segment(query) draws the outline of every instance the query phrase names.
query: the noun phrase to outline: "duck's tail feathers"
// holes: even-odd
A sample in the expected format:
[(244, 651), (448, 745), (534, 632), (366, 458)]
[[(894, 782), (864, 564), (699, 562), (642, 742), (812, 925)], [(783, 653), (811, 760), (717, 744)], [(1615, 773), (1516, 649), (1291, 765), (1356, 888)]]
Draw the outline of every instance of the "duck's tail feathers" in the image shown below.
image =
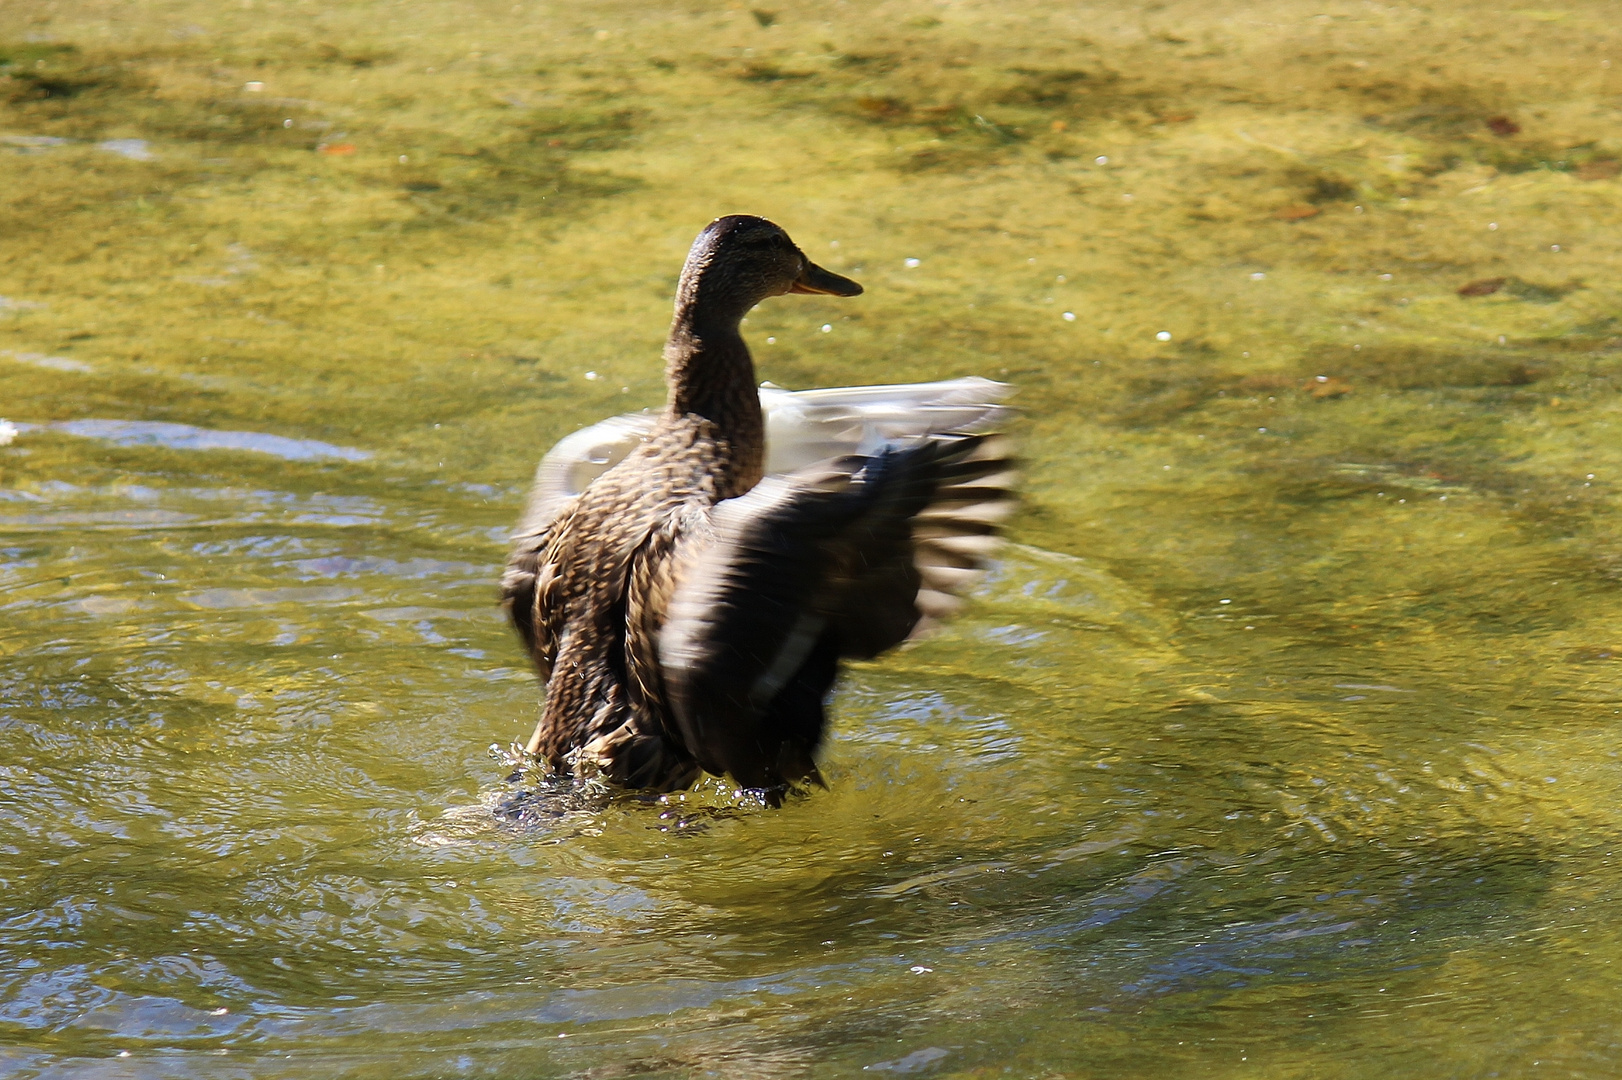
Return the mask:
[(659, 791), (674, 791), (690, 787), (701, 775), (700, 766), (661, 733), (644, 733), (627, 724), (592, 740), (569, 755), (569, 763), (578, 774), (584, 769), (594, 769), (610, 782), (625, 788)]

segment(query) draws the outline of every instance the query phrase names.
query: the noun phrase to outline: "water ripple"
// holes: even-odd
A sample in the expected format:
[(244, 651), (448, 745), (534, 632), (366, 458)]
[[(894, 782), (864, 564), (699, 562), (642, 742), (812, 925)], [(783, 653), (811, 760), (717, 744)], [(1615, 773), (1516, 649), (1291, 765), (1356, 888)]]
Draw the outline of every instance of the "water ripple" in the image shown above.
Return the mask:
[(19, 433), (45, 429), (81, 437), (99, 439), (123, 446), (154, 446), (182, 450), (226, 450), (262, 453), (289, 460), (313, 460), (334, 459), (350, 461), (368, 460), (372, 455), (368, 451), (336, 445), (316, 440), (291, 438), (267, 433), (208, 429), (180, 423), (105, 419), (84, 419), (40, 424), (16, 424)]

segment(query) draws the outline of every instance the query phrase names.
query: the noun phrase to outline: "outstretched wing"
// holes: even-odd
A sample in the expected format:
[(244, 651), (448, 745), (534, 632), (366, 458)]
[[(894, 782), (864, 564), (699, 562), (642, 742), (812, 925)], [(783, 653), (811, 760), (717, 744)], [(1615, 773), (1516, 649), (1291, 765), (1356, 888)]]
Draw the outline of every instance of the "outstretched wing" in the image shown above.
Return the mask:
[(759, 390), (767, 427), (767, 474), (784, 474), (839, 456), (875, 454), (888, 443), (902, 443), (931, 434), (984, 432), (996, 429), (1009, 411), (999, 403), (1010, 392), (1010, 386), (975, 376), (935, 382), (846, 387), (788, 391), (765, 385)]
[[(975, 376), (937, 382), (789, 391), (767, 386), (759, 391), (767, 427), (767, 473), (788, 473), (814, 463), (847, 455), (875, 453), (887, 443), (943, 432), (973, 432), (991, 429), (1007, 411), (999, 403), (1008, 392), (1008, 386)], [(562, 438), (539, 462), (524, 513), (512, 537), (512, 547), (502, 580), (502, 604), (545, 679), (550, 670), (552, 646), (535, 614), (546, 609), (546, 594), (556, 571), (548, 572), (547, 552), (557, 522), (580, 493), (643, 442), (657, 418), (647, 413), (615, 416)], [(942, 590), (932, 588), (920, 602), (928, 615), (939, 616), (951, 603)], [(957, 569), (962, 557), (942, 551), (936, 565)]]
[[(845, 387), (795, 391), (764, 385), (759, 392), (766, 423), (767, 474), (783, 474), (839, 456), (874, 453), (887, 442), (902, 441), (934, 433), (987, 431), (995, 427), (1008, 411), (1000, 403), (1011, 387), (984, 378), (966, 377), (927, 383)], [(514, 540), (543, 529), (565, 504), (638, 446), (651, 429), (657, 417), (646, 413), (614, 416), (564, 437), (546, 454), (537, 468), (527, 506)]]
[(547, 608), (552, 588), (557, 580), (558, 566), (549, 559), (555, 514), (533, 530), (516, 534), (501, 580), (501, 603), (526, 649), (536, 664), (543, 682), (550, 677), (553, 659), (554, 645), (538, 620)]
[(556, 580), (557, 568), (548, 563), (548, 551), (559, 517), (566, 517), (574, 499), (601, 474), (626, 457), (640, 443), (654, 423), (654, 416), (630, 414), (617, 416), (571, 434), (560, 440), (538, 465), (524, 512), (511, 538), (511, 549), (501, 582), (503, 607), (545, 680), (550, 675), (552, 644), (545, 640), (544, 628), (536, 624), (536, 612), (546, 610), (548, 587)]
[(908, 638), (926, 615), (945, 615), (994, 549), (996, 527), (1012, 508), (1012, 468), (1000, 436), (945, 434), (885, 446), (873, 455), (842, 458), (780, 477), (769, 477), (744, 496), (718, 504), (713, 514), (714, 542), (696, 557), (675, 594), (659, 645), (668, 696), (686, 746), (708, 771), (730, 773), (747, 787), (770, 787), (814, 774), (812, 756), (822, 733), (822, 705), (840, 657), (870, 658)]
[(586, 489), (594, 480), (623, 459), (642, 442), (655, 423), (656, 417), (649, 414), (625, 414), (612, 417), (566, 436), (553, 446), (538, 464), (524, 512), (513, 536), (515, 547), (527, 538), (542, 534), (566, 504)]

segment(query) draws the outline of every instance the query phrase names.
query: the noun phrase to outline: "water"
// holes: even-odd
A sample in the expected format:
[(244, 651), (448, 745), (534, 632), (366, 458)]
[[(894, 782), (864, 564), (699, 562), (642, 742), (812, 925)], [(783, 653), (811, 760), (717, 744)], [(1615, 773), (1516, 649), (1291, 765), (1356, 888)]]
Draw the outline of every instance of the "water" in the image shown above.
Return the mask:
[[(1622, 862), (1622, 547), (1618, 541), (1619, 40), (1606, 4), (1520, 10), (1264, 4), (682, 7), (468, 4), (456, 8), (174, 3), (130, 17), (75, 1), (0, 12), (0, 413), (18, 429), (0, 462), (0, 1071), (21, 1077), (808, 1076), (1614, 1076), (1622, 1071)], [(762, 377), (792, 387), (989, 375), (1018, 385), (1029, 493), (1007, 554), (966, 615), (925, 644), (848, 673), (823, 769), (830, 786), (769, 812), (715, 782), (678, 797), (519, 798), (490, 751), (529, 734), (535, 683), (493, 603), (504, 538), (538, 453), (581, 424), (659, 402), (658, 352), (680, 256), (705, 220), (736, 210), (773, 215), (822, 263), (867, 285), (861, 299), (781, 298), (749, 319)]]

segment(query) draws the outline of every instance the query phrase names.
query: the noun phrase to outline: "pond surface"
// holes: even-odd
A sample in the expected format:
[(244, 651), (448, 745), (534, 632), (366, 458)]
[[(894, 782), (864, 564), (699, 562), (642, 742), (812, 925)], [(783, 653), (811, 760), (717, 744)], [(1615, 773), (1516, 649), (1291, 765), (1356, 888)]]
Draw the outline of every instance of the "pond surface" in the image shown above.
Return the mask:
[[(1622, 1075), (1622, 287), (1622, 41), (1607, 3), (1520, 10), (1341, 3), (591, 4), (64, 1), (0, 8), (0, 413), (17, 431), (0, 453), (0, 1072), (17, 1077), (1037, 1076), (1433, 1077)], [(1010, 547), (966, 614), (929, 642), (847, 673), (818, 791), (769, 812), (714, 781), (667, 800), (621, 797), (514, 814), (501, 751), (530, 732), (538, 689), (495, 607), (495, 580), (534, 459), (571, 429), (661, 401), (659, 347), (685, 246), (712, 216), (764, 212), (867, 295), (769, 301), (746, 325), (762, 377), (793, 388), (984, 375), (1016, 384), (1028, 481)]]

